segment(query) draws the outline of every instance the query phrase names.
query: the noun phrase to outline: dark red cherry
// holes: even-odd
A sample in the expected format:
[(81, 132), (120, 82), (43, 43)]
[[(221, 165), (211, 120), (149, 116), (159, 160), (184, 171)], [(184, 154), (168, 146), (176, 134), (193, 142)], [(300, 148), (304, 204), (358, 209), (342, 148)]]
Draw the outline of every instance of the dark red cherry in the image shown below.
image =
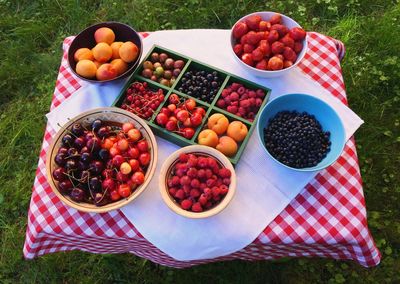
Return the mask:
[(71, 189), (72, 191), (73, 185), (69, 179), (68, 181), (68, 179), (63, 181), (58, 184), (58, 187), (61, 192), (65, 194), (70, 193)]
[(59, 153), (55, 156), (54, 161), (55, 161), (57, 165), (62, 166), (64, 166), (66, 161), (66, 154), (64, 153)]
[(75, 201), (79, 202), (83, 201), (85, 194), (83, 189), (76, 187), (74, 188), (73, 188), (70, 194), (71, 199)]
[(56, 169), (55, 169), (52, 174), (53, 174), (53, 178), (57, 181), (62, 181), (66, 179), (67, 178), (66, 173), (66, 172), (65, 168), (61, 167)]

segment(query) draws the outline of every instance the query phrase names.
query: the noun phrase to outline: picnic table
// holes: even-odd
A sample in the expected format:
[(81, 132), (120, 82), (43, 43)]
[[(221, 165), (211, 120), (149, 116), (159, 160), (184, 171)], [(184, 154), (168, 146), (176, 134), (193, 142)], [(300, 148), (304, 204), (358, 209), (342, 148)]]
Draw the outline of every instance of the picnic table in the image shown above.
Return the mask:
[[(31, 259), (49, 253), (61, 251), (80, 250), (95, 253), (124, 253), (129, 252), (159, 264), (180, 268), (211, 262), (237, 259), (248, 260), (262, 260), (286, 257), (322, 257), (338, 259), (351, 259), (366, 267), (375, 266), (380, 262), (380, 253), (376, 247), (367, 226), (366, 209), (354, 137), (347, 141), (345, 148), (339, 159), (332, 165), (319, 173), (259, 235), (251, 244), (241, 250), (228, 255), (216, 258), (187, 261), (180, 261), (168, 256), (147, 240), (141, 234), (120, 210), (97, 214), (86, 213), (73, 210), (61, 202), (53, 192), (46, 179), (46, 155), (56, 131), (47, 123), (41, 150), (29, 208), (27, 232), (23, 252), (26, 259)], [(315, 32), (308, 32), (308, 50), (303, 60), (296, 67), (345, 104), (347, 104), (344, 81), (342, 77), (340, 62), (345, 53), (344, 45), (340, 41)], [(67, 37), (63, 44), (63, 55), (50, 110), (54, 109), (84, 84), (80, 79), (74, 76), (67, 63), (67, 51), (74, 37)], [(142, 37), (147, 37), (150, 33), (142, 33)]]

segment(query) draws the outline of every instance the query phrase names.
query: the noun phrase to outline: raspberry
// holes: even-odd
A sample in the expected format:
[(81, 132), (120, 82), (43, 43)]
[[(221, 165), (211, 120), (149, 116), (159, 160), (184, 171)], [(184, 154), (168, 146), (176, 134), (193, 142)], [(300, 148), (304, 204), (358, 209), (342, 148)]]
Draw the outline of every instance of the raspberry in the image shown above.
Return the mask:
[(181, 204), (182, 209), (187, 210), (189, 210), (192, 206), (192, 201), (188, 199), (186, 199), (182, 201)]
[(209, 179), (212, 177), (213, 173), (211, 170), (212, 169), (207, 169), (205, 170), (206, 176), (206, 178)]
[(180, 179), (180, 183), (182, 186), (187, 185), (189, 185), (191, 181), (189, 177), (185, 175), (186, 176), (181, 177)]
[(220, 194), (222, 195), (226, 195), (228, 193), (229, 189), (226, 185), (222, 185), (218, 188), (220, 188)]
[(195, 212), (202, 212), (203, 210), (203, 209), (200, 203), (198, 202), (197, 202), (193, 204), (192, 207), (192, 211)]
[(187, 162), (189, 158), (189, 156), (185, 153), (181, 153), (179, 156), (179, 161), (183, 163)]
[(205, 206), (207, 204), (208, 200), (205, 194), (204, 193), (200, 195), (199, 199), (199, 203), (203, 206)]
[(206, 205), (205, 204), (205, 208), (209, 209), (210, 208), (212, 207), (212, 202), (208, 201)]
[(206, 183), (200, 183), (200, 189), (203, 190), (207, 187)]
[(207, 158), (208, 166), (209, 168), (218, 167), (218, 164), (214, 158), (209, 157)]
[(211, 199), (212, 195), (212, 190), (210, 188), (206, 187), (203, 192), (205, 196), (207, 199)]
[(193, 178), (197, 177), (198, 173), (197, 169), (193, 167), (191, 169), (190, 167), (188, 171), (187, 172), (187, 176), (191, 177), (189, 178)]
[(190, 157), (187, 163), (187, 166), (190, 167), (196, 167), (198, 162), (198, 159), (195, 157)]
[(198, 167), (202, 168), (206, 168), (208, 165), (208, 159), (205, 157), (200, 157), (198, 160)]
[(224, 178), (223, 180), (223, 184), (227, 185), (228, 186), (229, 186), (231, 181), (230, 178)]
[(177, 176), (173, 176), (171, 180), (172, 181), (172, 185), (175, 186), (179, 185), (180, 183), (180, 178)]
[(208, 179), (206, 182), (206, 183), (208, 187), (212, 187), (216, 185), (216, 180), (212, 179)]
[(206, 174), (205, 170), (203, 169), (201, 169), (197, 171), (197, 176), (200, 180), (201, 179), (205, 178)]
[(212, 193), (213, 197), (219, 196), (221, 192), (219, 187), (216, 187), (216, 186), (212, 188)]
[(175, 196), (176, 194), (176, 190), (177, 192), (176, 188), (169, 188), (169, 193), (171, 196)]
[(198, 198), (200, 195), (201, 194), (199, 190), (195, 189), (191, 189), (190, 194), (191, 197), (194, 198)]
[(194, 188), (198, 188), (200, 187), (200, 183), (198, 179), (194, 178), (196, 179), (191, 180), (190, 186)]
[(219, 176), (223, 178), (230, 178), (231, 176), (231, 171), (229, 169), (225, 168), (221, 168), (219, 171)]
[(243, 86), (241, 84), (237, 83), (232, 83), (231, 88), (234, 92), (235, 91), (240, 87)]
[(186, 198), (185, 197), (185, 193), (183, 189), (180, 189), (176, 191), (175, 198), (182, 199)]

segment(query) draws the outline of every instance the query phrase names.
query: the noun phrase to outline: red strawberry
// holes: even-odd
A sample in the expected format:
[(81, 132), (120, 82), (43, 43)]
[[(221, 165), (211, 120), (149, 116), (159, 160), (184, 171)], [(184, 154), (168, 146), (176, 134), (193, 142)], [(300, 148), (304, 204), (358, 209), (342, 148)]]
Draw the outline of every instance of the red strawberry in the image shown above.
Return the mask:
[(294, 51), (298, 54), (302, 51), (303, 47), (303, 46), (302, 42), (296, 41), (294, 44)]
[(289, 34), (286, 34), (280, 41), (286, 46), (291, 48), (294, 49), (295, 43), (293, 39), (291, 38)]
[(271, 25), (278, 24), (282, 23), (281, 22), (282, 17), (281, 16), (281, 15), (277, 13), (273, 15), (270, 20)]
[[(257, 63), (255, 67), (258, 69), (263, 70), (267, 70), (267, 66), (268, 66), (267, 60), (263, 59)], [(240, 107), (239, 109), (239, 114), (240, 112)], [(245, 114), (246, 114), (245, 110), (244, 113)]]
[(298, 27), (295, 27), (290, 30), (290, 35), (294, 40), (298, 41), (302, 40), (306, 37), (306, 33), (302, 28)]
[(279, 34), (280, 37), (282, 37), (288, 33), (289, 31), (287, 27), (283, 25), (279, 24), (276, 24), (271, 26), (270, 31), (275, 30), (277, 30)]
[(273, 54), (279, 54), (283, 52), (285, 47), (283, 43), (278, 41), (274, 41), (276, 42), (273, 42), (271, 46), (271, 50)]
[(264, 56), (263, 52), (260, 48), (256, 48), (252, 53), (253, 60), (256, 61), (260, 61)]
[(243, 52), (243, 48), (242, 44), (236, 44), (233, 48), (235, 54), (240, 57)]
[(247, 43), (243, 45), (243, 53), (251, 53), (255, 48), (253, 45), (249, 44), (248, 45)]
[(249, 53), (244, 53), (241, 58), (243, 62), (247, 64), (248, 65), (253, 66), (254, 64), (254, 62), (251, 54)]
[(261, 16), (257, 15), (252, 15), (254, 16), (251, 16), (246, 19), (246, 23), (249, 28), (253, 30), (258, 30), (259, 26), (259, 22), (260, 23), (262, 19)]
[(260, 21), (259, 26), (259, 30), (262, 31), (269, 31), (270, 27), (271, 27), (271, 23), (267, 21)]
[(247, 33), (248, 29), (247, 25), (244, 22), (240, 22), (236, 24), (233, 29), (233, 36), (237, 39), (241, 38), (243, 35)]
[(285, 47), (284, 50), (283, 55), (286, 60), (294, 62), (296, 61), (297, 57), (296, 53), (289, 47)]
[(279, 38), (279, 33), (275, 30), (271, 30), (273, 31), (270, 31), (267, 39), (269, 43), (272, 43), (278, 40)]

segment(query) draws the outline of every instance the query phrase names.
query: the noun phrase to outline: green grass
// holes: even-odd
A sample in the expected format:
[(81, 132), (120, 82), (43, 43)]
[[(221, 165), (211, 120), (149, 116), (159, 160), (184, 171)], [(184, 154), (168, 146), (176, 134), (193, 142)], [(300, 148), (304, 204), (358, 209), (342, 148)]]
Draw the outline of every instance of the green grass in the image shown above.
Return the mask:
[[(12, 1), (0, 0), (0, 191), (0, 283), (59, 283), (116, 283), (204, 282), (219, 283), (390, 283), (400, 282), (400, 212), (399, 208), (400, 194), (400, 98), (400, 52), (400, 1), (377, 0), (372, 2), (367, 0), (245, 1), (203, 1), (199, 0), (181, 1), (118, 1)], [(32, 186), (45, 125), (45, 115), (49, 108), (60, 61), (62, 40), (69, 35), (75, 34), (88, 25), (99, 21), (114, 20), (125, 22), (142, 31), (183, 28), (228, 28), (239, 18), (248, 13), (262, 10), (276, 10), (292, 16), (308, 29), (327, 34), (343, 41), (348, 49), (342, 65), (350, 105), (366, 122), (357, 133), (356, 137), (365, 194), (370, 229), (383, 255), (382, 262), (378, 267), (365, 269), (350, 261), (338, 261), (322, 259), (293, 259), (282, 261), (243, 262), (238, 261), (210, 264), (184, 270), (178, 270), (159, 266), (129, 254), (121, 255), (96, 255), (80, 252), (58, 253), (27, 262), (21, 258), (26, 227), (27, 215)]]

